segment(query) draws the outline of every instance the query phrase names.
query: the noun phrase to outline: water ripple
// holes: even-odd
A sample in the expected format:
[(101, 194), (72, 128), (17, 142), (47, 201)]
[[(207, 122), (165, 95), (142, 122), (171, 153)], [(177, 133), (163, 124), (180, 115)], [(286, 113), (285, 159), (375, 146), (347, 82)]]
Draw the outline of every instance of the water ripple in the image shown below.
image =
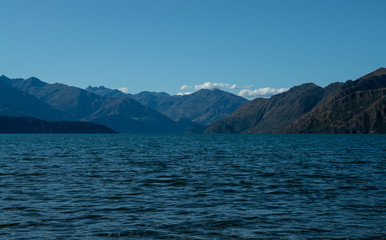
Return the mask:
[(120, 238), (158, 239), (385, 239), (386, 205), (386, 139), (381, 135), (173, 135), (32, 135), (0, 135), (0, 238), (11, 239), (97, 239)]

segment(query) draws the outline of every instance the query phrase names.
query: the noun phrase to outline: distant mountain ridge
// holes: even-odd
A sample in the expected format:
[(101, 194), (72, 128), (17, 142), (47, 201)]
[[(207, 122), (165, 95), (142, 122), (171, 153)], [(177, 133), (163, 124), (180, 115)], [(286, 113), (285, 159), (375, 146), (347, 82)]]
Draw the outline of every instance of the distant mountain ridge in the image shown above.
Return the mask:
[(124, 98), (130, 96), (130, 94), (126, 94), (116, 89), (110, 89), (103, 86), (97, 87), (92, 87), (90, 86), (85, 89), (85, 90), (104, 97), (122, 98)]
[(4, 76), (0, 76), (0, 115), (15, 116), (33, 116), (37, 118), (49, 120), (53, 120), (68, 119), (68, 115), (64, 112), (54, 108), (48, 104), (29, 94), (9, 85), (10, 80)]
[(248, 100), (236, 95), (217, 89), (210, 90), (206, 89), (203, 89), (189, 95), (179, 96), (172, 96), (163, 92), (159, 93), (155, 92), (143, 92), (136, 94), (127, 94), (123, 93), (118, 90), (109, 89), (102, 86), (100, 87), (93, 87), (89, 86), (86, 90), (99, 95), (119, 98), (124, 97), (133, 99), (144, 105), (149, 107), (167, 116), (171, 119), (177, 121), (183, 119), (187, 119), (199, 124), (207, 125), (212, 123), (227, 116), (244, 104), (248, 102)]
[[(182, 132), (198, 124), (185, 121), (176, 122), (148, 107), (142, 105), (133, 99), (127, 98), (123, 98), (119, 99), (110, 97), (105, 97), (77, 88), (58, 83), (50, 84), (43, 82), (36, 78), (22, 79), (10, 79), (4, 76), (0, 76), (0, 81), (3, 87), (0, 96), (0, 112), (2, 115), (17, 116), (25, 116), (34, 117), (45, 120), (56, 120), (89, 121), (105, 125), (118, 132), (135, 133), (177, 133)], [(16, 94), (8, 94), (7, 91), (12, 92)]]
[[(289, 91), (275, 95), (270, 98), (259, 98), (249, 101), (233, 94), (216, 89), (212, 90), (202, 89), (190, 95), (180, 96), (172, 96), (166, 93), (143, 92), (133, 95), (103, 87), (82, 89), (58, 83), (48, 84), (34, 77), (27, 79), (11, 79), (0, 75), (0, 116), (17, 117), (23, 116), (40, 119), (46, 121), (74, 121), (91, 122), (104, 125), (116, 131), (126, 133), (164, 133), (203, 132), (205, 128), (205, 133), (386, 133), (386, 68), (381, 68), (354, 81), (340, 82), (333, 83), (324, 88), (318, 86), (312, 83), (308, 83), (293, 87)], [(210, 124), (207, 129), (203, 124)]]
[(226, 118), (216, 122), (207, 128), (206, 133), (386, 133), (386, 68), (381, 68), (373, 72), (362, 77), (355, 81), (348, 81), (344, 83), (335, 83), (331, 84), (325, 88), (320, 87), (312, 83), (300, 85), (292, 88), (287, 92), (276, 95), (268, 99), (258, 98), (242, 106)]

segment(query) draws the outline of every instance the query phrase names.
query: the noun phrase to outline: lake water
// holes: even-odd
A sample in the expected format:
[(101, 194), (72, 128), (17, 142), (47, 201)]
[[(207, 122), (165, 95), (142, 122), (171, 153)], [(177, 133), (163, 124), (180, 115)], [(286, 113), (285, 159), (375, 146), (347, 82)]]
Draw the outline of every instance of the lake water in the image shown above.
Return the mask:
[(112, 238), (161, 239), (376, 239), (386, 239), (386, 135), (127, 135), (123, 134), (101, 135), (28, 135), (0, 135), (0, 239), (108, 239)]

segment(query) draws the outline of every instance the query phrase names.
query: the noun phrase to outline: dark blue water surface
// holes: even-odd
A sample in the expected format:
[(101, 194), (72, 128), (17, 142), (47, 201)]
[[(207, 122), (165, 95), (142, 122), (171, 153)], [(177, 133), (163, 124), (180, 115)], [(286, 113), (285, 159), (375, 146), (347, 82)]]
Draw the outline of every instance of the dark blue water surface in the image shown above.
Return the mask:
[(168, 239), (386, 239), (386, 137), (382, 135), (126, 135), (122, 134), (104, 135), (44, 135), (0, 135), (0, 239), (107, 239), (111, 238)]

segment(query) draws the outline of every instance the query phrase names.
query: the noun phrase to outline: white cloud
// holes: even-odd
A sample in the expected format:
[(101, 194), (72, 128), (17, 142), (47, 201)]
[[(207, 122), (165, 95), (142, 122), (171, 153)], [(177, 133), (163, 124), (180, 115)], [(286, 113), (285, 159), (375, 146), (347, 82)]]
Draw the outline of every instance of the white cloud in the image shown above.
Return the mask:
[(197, 85), (183, 85), (179, 88), (184, 91), (178, 93), (179, 96), (192, 94), (193, 92), (191, 90), (197, 91), (203, 89), (216, 89), (214, 88), (223, 89), (227, 89), (231, 91), (233, 90), (233, 92), (238, 89), (240, 90), (238, 94), (240, 96), (246, 98), (266, 97), (270, 97), (273, 95), (281, 93), (288, 91), (288, 88), (281, 88), (277, 89), (269, 87), (251, 90), (254, 86), (253, 85), (241, 86), (241, 87), (235, 84), (223, 83), (219, 83), (205, 82), (205, 83)]
[(222, 89), (242, 89), (235, 84), (223, 83), (219, 83), (205, 82), (205, 83), (198, 85), (182, 85), (180, 89), (183, 90), (193, 89), (196, 91), (203, 89), (213, 89), (217, 88)]
[(194, 88), (197, 91), (203, 89), (212, 89), (216, 88), (223, 89), (234, 89), (238, 88), (236, 84), (231, 85), (227, 83), (218, 83), (206, 82), (200, 85), (195, 85)]
[[(205, 83), (197, 85), (182, 85), (180, 88), (180, 90), (184, 90), (188, 92), (180, 92), (176, 95), (182, 96), (183, 95), (188, 95), (193, 93), (192, 91), (188, 91), (186, 90), (191, 90), (198, 91), (202, 89), (216, 89), (214, 88), (221, 89), (232, 89), (230, 90), (238, 89), (242, 89), (235, 84), (223, 83), (219, 83), (205, 82)], [(249, 87), (251, 86), (246, 86)]]
[(285, 92), (289, 90), (288, 88), (282, 88), (278, 89), (267, 87), (258, 89), (253, 90), (247, 89), (242, 89), (239, 93), (238, 95), (243, 97), (246, 98), (266, 97), (269, 97), (273, 95)]
[(247, 89), (252, 88), (255, 86), (253, 85), (248, 85), (240, 88), (241, 89)]
[(189, 95), (193, 93), (194, 92), (180, 92), (176, 94), (179, 96)]
[(182, 90), (186, 90), (190, 88), (188, 85), (182, 85), (180, 89)]
[(129, 92), (128, 88), (125, 87), (117, 89), (122, 92), (127, 94)]

